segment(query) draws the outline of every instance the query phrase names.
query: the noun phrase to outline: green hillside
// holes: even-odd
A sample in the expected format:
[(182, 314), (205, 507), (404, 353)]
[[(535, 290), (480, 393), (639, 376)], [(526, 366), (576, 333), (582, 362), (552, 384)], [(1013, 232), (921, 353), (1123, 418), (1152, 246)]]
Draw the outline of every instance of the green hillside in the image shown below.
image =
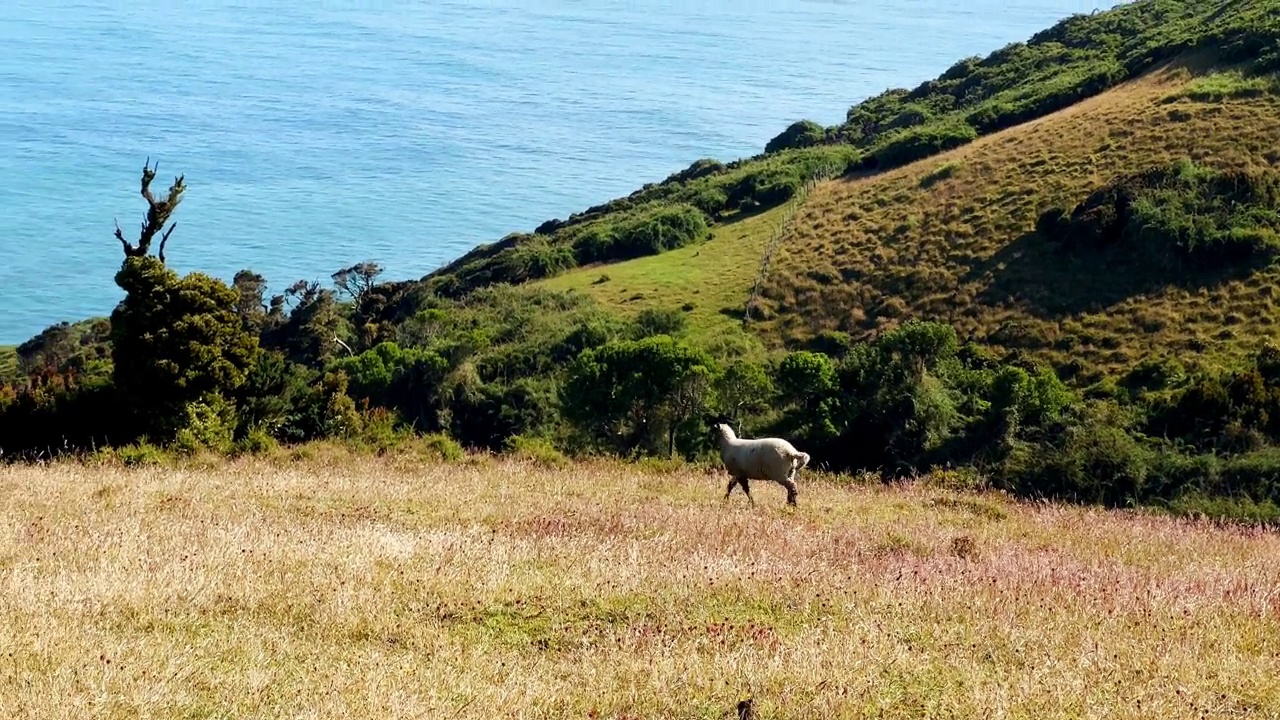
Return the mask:
[[(1279, 163), (1280, 103), (1273, 77), (1247, 78), (1237, 66), (1223, 69), (1204, 53), (1166, 65), (1062, 112), (996, 134), (923, 162), (867, 178), (841, 180), (820, 186), (795, 220), (795, 232), (783, 242), (764, 292), (769, 321), (759, 328), (789, 346), (823, 331), (841, 331), (861, 340), (914, 317), (951, 323), (964, 336), (1000, 352), (1017, 351), (1053, 363), (1063, 376), (1094, 382), (1102, 372), (1124, 372), (1155, 356), (1176, 355), (1191, 361), (1239, 361), (1277, 333), (1280, 268), (1272, 263), (1280, 243), (1276, 206)], [(1075, 211), (1078, 217), (1058, 232), (1049, 228), (1050, 218)], [(1134, 208), (1117, 218), (1117, 202)]]
[(549, 220), (531, 233), (515, 233), (498, 242), (479, 247), (423, 279), (432, 290), (454, 296), (491, 282), (521, 282), (557, 275), (577, 266), (624, 260), (701, 242), (709, 235), (703, 225), (712, 225), (790, 201), (810, 180), (893, 169), (1060, 110), (1137, 77), (1169, 59), (1200, 49), (1214, 49), (1223, 63), (1248, 62), (1248, 73), (1255, 75), (1280, 70), (1280, 53), (1274, 43), (1280, 32), (1280, 9), (1274, 1), (1190, 2), (1186, 0), (1142, 0), (1102, 13), (1073, 16), (1023, 42), (1013, 43), (983, 58), (963, 58), (940, 76), (911, 89), (890, 89), (849, 109), (846, 122), (827, 129), (809, 121), (798, 121), (771, 140), (762, 155), (727, 163), (705, 158), (666, 179), (563, 220)]
[[(745, 434), (783, 434), (811, 453), (816, 468), (879, 472), (886, 479), (953, 468), (949, 482), (1110, 505), (1158, 504), (1183, 512), (1280, 522), (1280, 346), (1274, 343), (1280, 250), (1280, 93), (1280, 0), (1224, 2), (1145, 0), (1093, 15), (1079, 15), (982, 58), (968, 58), (915, 89), (893, 89), (851, 107), (846, 122), (829, 129), (801, 121), (783, 130), (759, 156), (724, 163), (708, 158), (630, 195), (475, 249), (417, 282), (379, 282), (380, 267), (364, 262), (334, 272), (332, 288), (300, 281), (274, 297), (264, 296), (265, 278), (245, 269), (231, 285), (197, 274), (180, 277), (140, 245), (114, 274), (126, 297), (110, 321), (55, 326), (18, 349), (29, 378), (0, 385), (0, 449), (8, 458), (112, 446), (131, 462), (165, 451), (242, 453), (333, 437), (380, 453), (414, 436), (430, 452), (456, 457), (459, 446), (520, 453), (556, 465), (567, 454), (713, 459), (707, 421), (730, 421)], [(146, 191), (157, 238), (176, 207), (176, 182), (164, 200)]]

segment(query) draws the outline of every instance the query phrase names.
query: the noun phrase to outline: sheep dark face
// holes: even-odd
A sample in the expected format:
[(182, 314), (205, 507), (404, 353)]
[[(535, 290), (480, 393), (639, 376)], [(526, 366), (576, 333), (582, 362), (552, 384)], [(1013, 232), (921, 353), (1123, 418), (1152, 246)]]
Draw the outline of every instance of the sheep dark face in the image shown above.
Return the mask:
[(706, 421), (706, 428), (707, 436), (711, 443), (714, 444), (718, 442), (720, 434), (721, 421), (720, 421), (713, 418)]

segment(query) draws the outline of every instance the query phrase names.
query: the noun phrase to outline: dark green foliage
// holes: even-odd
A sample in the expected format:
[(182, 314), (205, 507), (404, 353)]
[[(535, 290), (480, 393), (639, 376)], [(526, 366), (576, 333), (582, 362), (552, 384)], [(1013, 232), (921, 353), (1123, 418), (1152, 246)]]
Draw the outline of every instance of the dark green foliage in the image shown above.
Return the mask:
[(904, 165), (971, 142), (978, 137), (977, 130), (961, 120), (947, 123), (937, 123), (904, 130), (891, 135), (868, 156), (863, 164), (865, 168), (883, 170)]
[(797, 195), (806, 183), (804, 178), (786, 168), (760, 170), (746, 175), (736, 184), (727, 190), (725, 197), (725, 209), (742, 210), (771, 207), (784, 203)]
[(246, 269), (235, 273), (232, 286), (238, 295), (233, 308), (249, 332), (258, 335), (265, 329), (272, 310), (279, 314), (281, 306), (271, 307), (265, 299), (266, 279), (261, 275)]
[(1033, 444), (1020, 443), (997, 474), (998, 484), (1021, 495), (1118, 506), (1136, 505), (1148, 497), (1146, 485), (1153, 459), (1152, 451), (1142, 446), (1127, 429), (1118, 408), (1103, 405), (1096, 408), (1083, 408), (1046, 434), (1041, 442)]
[(968, 346), (961, 348), (952, 327), (913, 320), (871, 342), (851, 345), (840, 360), (810, 351), (793, 352), (784, 357), (775, 374), (778, 402), (785, 411), (774, 430), (800, 438), (817, 462), (844, 469), (880, 470), (889, 476), (925, 470), (946, 463), (1001, 462), (1012, 442), (1032, 438), (1056, 421), (1075, 400), (1051, 371), (1002, 364)]
[(771, 409), (776, 392), (773, 380), (765, 368), (758, 364), (747, 361), (739, 360), (729, 365), (716, 380), (714, 388), (715, 402), (714, 407), (718, 414), (724, 417), (736, 430), (741, 431), (743, 419), (760, 415)]
[(257, 338), (249, 334), (235, 309), (238, 293), (220, 281), (197, 272), (181, 278), (153, 256), (127, 257), (115, 280), (127, 295), (111, 315), (113, 383), (132, 408), (141, 415), (146, 431), (155, 439), (170, 438), (182, 427), (187, 404), (200, 401), (207, 396), (232, 397), (256, 361)]
[(774, 153), (782, 150), (808, 147), (822, 143), (825, 139), (826, 133), (824, 126), (809, 120), (800, 120), (791, 125), (767, 143), (765, 149), (765, 153)]
[(1123, 177), (1096, 191), (1069, 212), (1057, 207), (1043, 213), (1037, 223), (1037, 231), (1071, 253), (1111, 252), (1132, 263), (1168, 270), (1203, 272), (1229, 266), (1265, 262), (1280, 254), (1280, 176), (1270, 171), (1217, 171), (1184, 160), (1172, 166)]
[[(343, 337), (350, 337), (350, 324), (344, 315), (334, 291), (322, 288), (316, 282), (298, 281), (288, 288), (283, 294), (272, 300), (273, 311), (261, 337), (262, 347), (283, 351), (291, 361), (311, 367), (319, 367), (344, 350), (337, 340)], [(291, 304), (291, 308), (286, 315), (283, 309)]]
[[(577, 264), (617, 261), (663, 251), (701, 240), (709, 230), (709, 222), (721, 221), (742, 212), (769, 208), (792, 198), (811, 179), (842, 175), (861, 155), (848, 146), (823, 146), (783, 151), (726, 165), (710, 159), (702, 160), (656, 184), (562, 220), (547, 221), (533, 235), (514, 233), (495, 243), (481, 245), (423, 279), (423, 285), (437, 294), (458, 299), (481, 287), (499, 283), (520, 283), (531, 279), (553, 275)], [(571, 263), (566, 249), (572, 249)]]
[(350, 418), (328, 416), (333, 400), (315, 391), (321, 380), (321, 373), (288, 360), (283, 353), (268, 350), (260, 353), (257, 362), (236, 394), (238, 417), (236, 439), (245, 438), (258, 431), (278, 440), (297, 442), (323, 437), (328, 427), (342, 424)]
[(1150, 403), (1145, 431), (1150, 435), (1170, 439), (1201, 452), (1214, 452), (1227, 455), (1249, 452), (1269, 444), (1280, 444), (1280, 374), (1277, 370), (1277, 349), (1268, 343), (1259, 352), (1250, 366), (1233, 371), (1203, 376), (1172, 392), (1156, 396)]
[(498, 382), (483, 384), (457, 396), (451, 404), (450, 434), (467, 446), (500, 452), (512, 437), (545, 435), (553, 432), (558, 422), (560, 409), (553, 384), (547, 381), (529, 378), (507, 384)]
[(0, 385), (0, 461), (46, 457), (68, 451), (83, 451), (112, 444), (125, 444), (136, 438), (140, 430), (132, 424), (134, 418), (121, 412), (121, 399), (109, 381), (103, 378), (81, 380), (70, 374), (50, 372), (27, 379), (21, 386)]
[(682, 311), (675, 309), (667, 309), (647, 308), (639, 313), (634, 322), (636, 339), (658, 335), (678, 336), (684, 332), (688, 323), (687, 317)]
[(438, 414), (442, 407), (442, 385), (450, 367), (449, 360), (432, 350), (420, 349), (403, 349), (392, 342), (385, 342), (357, 356), (342, 358), (332, 363), (330, 369), (345, 375), (349, 380), (348, 394), (360, 404), (394, 409), (412, 426), (422, 431), (437, 431), (441, 425)]
[(110, 324), (106, 317), (72, 323), (63, 322), (50, 326), (34, 337), (17, 346), (16, 353), (18, 361), (16, 370), (21, 377), (49, 373), (70, 373), (80, 377), (104, 378), (110, 375), (110, 352), (106, 343), (110, 332)]
[(798, 351), (787, 354), (778, 366), (776, 373), (776, 386), (779, 397), (784, 403), (795, 405), (801, 412), (810, 413), (818, 410), (819, 404), (828, 398), (837, 387), (836, 366), (830, 357), (824, 354), (805, 351)]
[(712, 158), (702, 158), (692, 163), (688, 168), (673, 174), (666, 179), (663, 184), (674, 184), (687, 182), (719, 173), (726, 169), (726, 165)]
[(1022, 91), (1006, 93), (999, 98), (983, 104), (964, 116), (964, 121), (982, 135), (993, 133), (1053, 113), (1091, 96), (1096, 95), (1126, 79), (1126, 73), (1123, 67), (1113, 62), (1102, 62), (1098, 66), (1082, 68), (1073, 73), (1062, 73), (1051, 80)]
[(692, 205), (660, 206), (624, 216), (616, 220), (602, 220), (583, 227), (573, 239), (573, 253), (579, 263), (583, 264), (624, 260), (654, 254), (699, 242), (707, 237), (709, 230), (704, 213)]
[(585, 352), (570, 366), (561, 389), (561, 401), (566, 419), (578, 430), (589, 445), (626, 454), (639, 450), (653, 452), (661, 447), (672, 453), (679, 439), (683, 447), (691, 449), (698, 435), (697, 424), (708, 407), (716, 369), (714, 361), (703, 352), (683, 344), (668, 336), (660, 335), (633, 341), (616, 341)]
[(849, 334), (841, 331), (825, 331), (816, 335), (809, 341), (807, 349), (827, 355), (837, 359), (843, 358), (849, 352), (853, 345)]

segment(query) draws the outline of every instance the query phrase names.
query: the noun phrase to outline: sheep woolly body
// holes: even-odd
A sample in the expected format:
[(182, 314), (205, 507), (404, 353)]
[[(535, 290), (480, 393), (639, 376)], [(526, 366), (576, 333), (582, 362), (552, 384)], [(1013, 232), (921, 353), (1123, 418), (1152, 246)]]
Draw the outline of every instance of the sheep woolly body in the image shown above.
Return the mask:
[(734, 485), (741, 484), (746, 495), (750, 498), (748, 481), (752, 479), (778, 481), (787, 491), (787, 504), (795, 505), (798, 491), (794, 478), (799, 469), (808, 465), (810, 455), (798, 450), (786, 440), (779, 438), (739, 439), (729, 425), (721, 423), (715, 426), (722, 461), (731, 478), (726, 493), (726, 499), (731, 493)]

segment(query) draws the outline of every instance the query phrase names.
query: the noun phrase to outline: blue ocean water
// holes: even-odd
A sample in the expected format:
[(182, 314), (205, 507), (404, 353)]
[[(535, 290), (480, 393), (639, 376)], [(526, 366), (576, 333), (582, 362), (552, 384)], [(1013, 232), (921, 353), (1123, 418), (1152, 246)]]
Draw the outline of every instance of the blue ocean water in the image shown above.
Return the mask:
[(167, 255), (178, 272), (204, 271), (228, 280), (244, 266), (265, 274), (274, 293), (300, 278), (329, 282), (331, 272), (364, 259), (383, 263), (389, 279), (420, 277), (475, 246), (627, 193), (706, 156), (727, 160), (752, 154), (795, 119), (838, 123), (850, 105), (891, 86), (912, 87), (961, 59), (1023, 39), (1069, 14), (1113, 6), (1112, 0), (772, 0), (647, 1), (277, 0), (3, 0), (0, 14), (0, 343), (18, 343), (57, 321), (107, 314), (122, 295), (112, 279), (122, 257), (112, 218), (134, 239), (145, 210), (137, 185), (144, 158), (159, 160), (159, 191), (181, 172), (189, 183)]

